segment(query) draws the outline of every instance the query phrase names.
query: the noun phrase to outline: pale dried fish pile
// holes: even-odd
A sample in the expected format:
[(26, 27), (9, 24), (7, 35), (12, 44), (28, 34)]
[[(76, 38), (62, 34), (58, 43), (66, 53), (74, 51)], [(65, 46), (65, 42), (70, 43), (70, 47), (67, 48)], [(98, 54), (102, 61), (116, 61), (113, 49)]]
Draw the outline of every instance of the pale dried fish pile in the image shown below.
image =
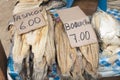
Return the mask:
[(66, 79), (67, 76), (69, 80), (71, 79), (74, 80), (84, 80), (83, 74), (86, 72), (90, 75), (95, 78), (97, 78), (97, 74), (98, 62), (98, 57), (99, 47), (98, 43), (91, 44), (89, 45), (83, 46), (77, 49), (78, 48), (72, 48), (70, 45), (66, 32), (65, 33), (63, 25), (61, 21), (57, 21), (59, 22), (56, 22), (55, 31), (55, 41), (57, 52), (57, 59), (60, 70), (63, 77), (63, 80), (67, 80)]
[(120, 37), (119, 39), (120, 33), (120, 23), (112, 16), (102, 11), (98, 11), (100, 12), (96, 12), (93, 16), (92, 23), (97, 33), (98, 37), (100, 41), (100, 43), (102, 50), (111, 51), (109, 52), (113, 52), (112, 53), (108, 54), (110, 53), (108, 52), (107, 53), (106, 55), (110, 55), (115, 54), (114, 52), (116, 52), (115, 49), (116, 51), (118, 47), (119, 49), (120, 42), (119, 44), (120, 40)]
[[(50, 15), (48, 16), (47, 17), (47, 13), (44, 7), (40, 6), (41, 10), (41, 12), (45, 20), (46, 24), (46, 25), (36, 30), (20, 35), (14, 30), (16, 26), (12, 26), (11, 32), (12, 30), (13, 35), (13, 41), (14, 45), (13, 46), (12, 53), (14, 64), (14, 68), (17, 73), (22, 75), (21, 78), (25, 80), (27, 79), (36, 80), (44, 80), (47, 74), (47, 72), (48, 66), (52, 65), (52, 63), (56, 61), (54, 61), (55, 55), (55, 51), (54, 42), (53, 38), (54, 38), (53, 32), (54, 28), (53, 27), (53, 23)], [(14, 14), (27, 10), (32, 9), (39, 6), (43, 1), (43, 0), (38, 1), (26, 0), (20, 0), (20, 2), (15, 6), (13, 14)], [(26, 66), (27, 71), (25, 74), (24, 72), (22, 68), (22, 67), (25, 68), (24, 66)], [(31, 69), (33, 64), (33, 75), (31, 75), (30, 67)], [(31, 58), (33, 61), (32, 65), (31, 63), (30, 65), (29, 61)], [(31, 56), (31, 52), (32, 53), (34, 57), (30, 58), (27, 57)], [(48, 22), (49, 20), (49, 24)]]
[[(65, 7), (65, 3), (60, 1), (54, 0), (48, 1), (50, 0), (40, 0), (36, 1), (28, 0), (20, 0), (18, 4), (16, 5), (14, 10), (14, 14), (40, 6), (41, 10), (41, 12), (45, 20), (46, 24), (46, 25), (36, 30), (20, 35), (15, 31), (15, 27), (14, 24), (11, 26), (10, 27), (11, 34), (13, 38), (13, 43), (14, 43), (12, 51), (13, 58), (14, 64), (14, 68), (17, 73), (18, 71), (18, 75), (24, 80), (45, 80), (46, 77), (48, 72), (48, 67), (51, 67), (52, 64), (55, 63), (55, 58), (57, 59), (58, 69), (60, 70), (60, 74), (61, 80), (85, 80), (85, 77), (87, 76), (84, 76), (86, 73), (90, 75), (94, 78), (97, 78), (98, 58), (98, 52), (99, 50), (98, 43), (91, 44), (84, 46), (76, 48), (72, 48), (70, 45), (66, 32), (65, 32), (63, 24), (59, 18), (54, 18), (52, 17), (50, 11), (46, 12), (46, 9), (49, 10), (63, 7), (64, 5)], [(47, 5), (42, 6), (44, 2)], [(54, 21), (55, 19), (55, 23)]]
[(93, 16), (92, 23), (97, 34), (100, 42), (101, 53), (99, 55), (99, 66), (98, 73), (103, 77), (107, 77), (112, 76), (119, 75), (120, 66), (118, 64), (120, 63), (119, 61), (120, 55), (119, 57), (120, 47), (120, 24), (113, 16), (106, 13), (102, 11), (100, 11), (96, 12)]
[[(61, 73), (62, 79), (63, 80), (85, 80), (85, 77), (82, 76), (86, 73), (85, 72), (92, 76), (92, 77), (97, 78), (98, 61), (99, 46), (98, 43), (96, 43), (84, 46), (77, 48), (72, 48), (70, 45), (66, 32), (65, 32), (63, 24), (59, 18), (56, 19), (55, 30), (55, 38), (56, 52), (58, 65)], [(55, 8), (57, 8), (56, 6)]]

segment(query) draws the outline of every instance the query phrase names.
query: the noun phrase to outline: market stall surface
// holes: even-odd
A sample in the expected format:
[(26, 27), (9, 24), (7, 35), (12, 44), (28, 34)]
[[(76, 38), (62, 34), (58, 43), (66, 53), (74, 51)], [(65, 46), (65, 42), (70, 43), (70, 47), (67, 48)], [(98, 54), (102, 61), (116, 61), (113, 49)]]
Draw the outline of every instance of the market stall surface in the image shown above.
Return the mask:
[(9, 39), (9, 34), (7, 30), (8, 22), (9, 21), (11, 16), (12, 16), (12, 11), (15, 4), (15, 1), (17, 0), (0, 0), (0, 40), (1, 40), (4, 47), (5, 51), (8, 57), (10, 45), (9, 46), (10, 43), (10, 39), (9, 41), (10, 37)]

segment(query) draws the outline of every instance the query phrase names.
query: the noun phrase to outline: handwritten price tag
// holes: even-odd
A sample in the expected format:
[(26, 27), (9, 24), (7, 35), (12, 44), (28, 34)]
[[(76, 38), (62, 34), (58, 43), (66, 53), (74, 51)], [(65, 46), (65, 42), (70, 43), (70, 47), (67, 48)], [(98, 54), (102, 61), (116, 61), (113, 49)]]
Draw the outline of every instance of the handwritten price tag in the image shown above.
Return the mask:
[(39, 28), (43, 26), (45, 26), (45, 21), (41, 13), (41, 9), (39, 8), (34, 8), (36, 9), (32, 9), (28, 11), (26, 11), (13, 15), (13, 20), (14, 18), (15, 25), (19, 34), (21, 34), (26, 33)]
[(72, 8), (60, 10), (57, 11), (64, 25), (65, 30), (67, 33), (70, 43), (72, 47), (78, 47), (90, 44), (95, 43), (97, 42), (97, 38), (95, 33), (90, 23), (89, 19), (82, 11), (79, 7), (74, 7)]

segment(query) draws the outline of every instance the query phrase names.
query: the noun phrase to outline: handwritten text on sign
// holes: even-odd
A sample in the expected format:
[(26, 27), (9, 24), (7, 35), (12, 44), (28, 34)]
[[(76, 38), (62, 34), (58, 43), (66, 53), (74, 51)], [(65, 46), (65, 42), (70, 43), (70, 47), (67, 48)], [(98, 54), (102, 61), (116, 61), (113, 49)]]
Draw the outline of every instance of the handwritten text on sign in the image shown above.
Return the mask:
[(90, 44), (97, 42), (97, 39), (94, 31), (91, 25), (88, 17), (81, 11), (79, 7), (73, 7), (73, 8), (61, 10), (58, 11), (58, 13), (64, 25), (64, 27), (67, 33), (70, 43), (72, 47), (78, 47)]
[(14, 18), (15, 25), (17, 28), (18, 33), (21, 34), (34, 30), (39, 28), (45, 25), (45, 21), (41, 13), (41, 9), (40, 8), (36, 8), (34, 9), (33, 9), (26, 11), (13, 15), (13, 20)]

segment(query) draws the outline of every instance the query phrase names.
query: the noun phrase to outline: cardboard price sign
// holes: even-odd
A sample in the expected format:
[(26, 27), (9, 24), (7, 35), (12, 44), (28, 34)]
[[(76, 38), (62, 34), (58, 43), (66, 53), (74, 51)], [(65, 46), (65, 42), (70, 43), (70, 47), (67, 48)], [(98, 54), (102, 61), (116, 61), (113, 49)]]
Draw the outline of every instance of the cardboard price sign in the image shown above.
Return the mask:
[(72, 47), (78, 47), (90, 44), (95, 43), (97, 42), (97, 38), (95, 33), (90, 23), (89, 19), (82, 11), (79, 7), (75, 7), (67, 9), (59, 10), (57, 12), (59, 15), (64, 25), (65, 30), (67, 33), (70, 43)]
[(19, 34), (21, 34), (32, 31), (33, 30), (37, 29), (43, 26), (45, 26), (45, 21), (41, 13), (41, 9), (40, 8), (37, 8), (33, 9), (26, 11), (13, 15), (13, 20), (14, 18), (15, 25)]

